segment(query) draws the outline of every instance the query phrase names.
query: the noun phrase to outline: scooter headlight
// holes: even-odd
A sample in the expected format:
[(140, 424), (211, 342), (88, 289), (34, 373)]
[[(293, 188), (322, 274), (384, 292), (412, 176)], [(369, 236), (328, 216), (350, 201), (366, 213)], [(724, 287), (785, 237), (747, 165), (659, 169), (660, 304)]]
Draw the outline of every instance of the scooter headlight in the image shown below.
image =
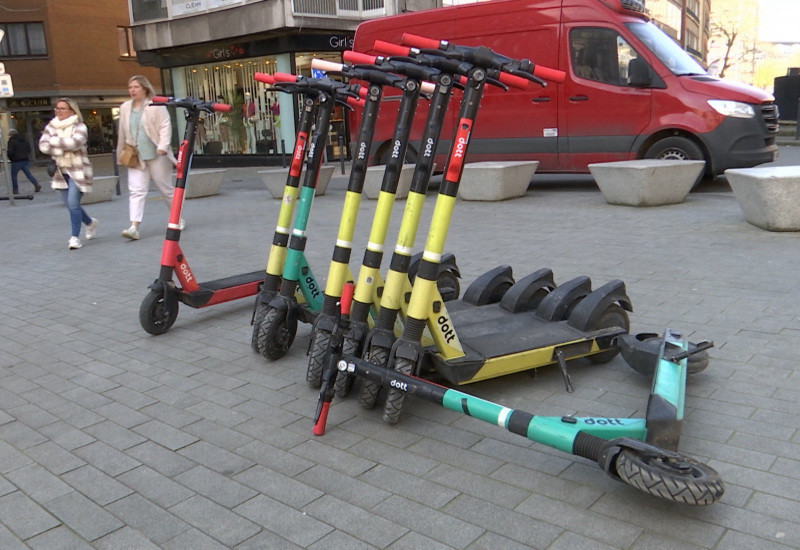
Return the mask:
[(755, 109), (750, 105), (745, 103), (727, 100), (708, 100), (709, 105), (715, 110), (722, 115), (740, 118), (751, 118), (755, 116)]

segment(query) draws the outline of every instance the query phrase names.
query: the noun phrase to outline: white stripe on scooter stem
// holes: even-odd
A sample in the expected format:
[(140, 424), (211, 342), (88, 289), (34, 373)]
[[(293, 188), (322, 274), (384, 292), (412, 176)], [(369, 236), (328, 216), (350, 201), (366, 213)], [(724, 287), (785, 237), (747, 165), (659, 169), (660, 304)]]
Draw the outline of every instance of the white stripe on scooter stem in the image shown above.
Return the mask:
[(373, 251), (378, 252), (383, 252), (384, 248), (385, 247), (381, 244), (374, 243), (372, 242), (368, 242), (367, 248)]
[(305, 236), (305, 231), (297, 229), (292, 230), (292, 234), (296, 236), (303, 237)]
[(502, 407), (502, 409), (499, 414), (497, 423), (500, 428), (506, 428), (506, 423), (509, 416), (514, 410), (506, 407)]
[(336, 244), (336, 246), (344, 248), (352, 248), (352, 242), (348, 241), (342, 240), (337, 239)]
[(173, 229), (177, 230), (180, 229), (179, 224), (168, 223), (168, 227), (169, 229)]
[(411, 247), (407, 247), (399, 245), (396, 245), (395, 250), (397, 253), (409, 256), (412, 254), (413, 250)]
[(427, 260), (428, 261), (435, 262), (439, 263), (441, 259), (441, 254), (432, 253), (432, 252), (425, 251), (423, 254), (423, 259)]
[(280, 226), (276, 227), (276, 232), (284, 234), (288, 234), (289, 232), (289, 228), (287, 227)]

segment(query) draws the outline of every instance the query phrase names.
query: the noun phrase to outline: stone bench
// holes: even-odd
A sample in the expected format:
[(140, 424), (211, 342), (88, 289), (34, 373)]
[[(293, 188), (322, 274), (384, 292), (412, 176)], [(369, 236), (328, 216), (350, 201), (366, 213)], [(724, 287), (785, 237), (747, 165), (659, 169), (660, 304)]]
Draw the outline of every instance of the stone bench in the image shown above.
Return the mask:
[[(264, 170), (258, 172), (265, 184), (269, 192), (274, 199), (282, 199), (288, 175), (289, 167)], [(336, 166), (332, 164), (320, 165), (315, 192), (315, 196), (319, 196), (324, 195), (333, 173)], [(299, 180), (299, 186), (302, 187), (305, 176), (305, 164)]]
[[(385, 166), (368, 166), (363, 188), (363, 192), (366, 197), (371, 200), (376, 200), (379, 196), (385, 171)], [(401, 171), (395, 196), (395, 200), (402, 200), (406, 199), (408, 195), (415, 166), (414, 164), (405, 164), (401, 166)]]
[(725, 175), (737, 200), (747, 222), (760, 228), (770, 231), (800, 231), (800, 166), (776, 166), (772, 167), (760, 167), (745, 169), (727, 169)]
[(85, 205), (108, 201), (111, 201), (113, 196), (116, 192), (116, 188), (119, 177), (117, 176), (103, 176), (99, 177), (93, 177), (92, 192), (84, 194), (81, 200), (81, 204)]
[(184, 194), (185, 199), (191, 199), (215, 195), (219, 194), (222, 183), (222, 179), (227, 170), (224, 169), (206, 169), (202, 170), (190, 170)]
[(588, 166), (606, 202), (614, 205), (637, 206), (656, 206), (682, 203), (701, 176), (705, 166), (705, 161), (640, 159), (636, 160), (589, 164)]
[(465, 164), (458, 192), (458, 196), (463, 200), (470, 201), (498, 201), (516, 198), (525, 195), (534, 174), (539, 165), (539, 161), (511, 161), (505, 162), (488, 161)]

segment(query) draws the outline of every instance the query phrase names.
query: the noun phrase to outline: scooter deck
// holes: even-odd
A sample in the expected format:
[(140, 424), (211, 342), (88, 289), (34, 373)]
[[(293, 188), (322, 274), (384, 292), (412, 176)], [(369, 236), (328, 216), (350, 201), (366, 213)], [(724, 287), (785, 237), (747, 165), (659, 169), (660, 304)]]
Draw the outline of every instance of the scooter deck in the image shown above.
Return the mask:
[(258, 271), (226, 277), (220, 279), (199, 283), (199, 289), (191, 292), (181, 292), (177, 295), (180, 301), (192, 307), (198, 308), (257, 294), (264, 279), (264, 269)]
[(565, 360), (585, 356), (608, 348), (613, 337), (626, 333), (623, 329), (615, 327), (589, 332), (583, 332), (571, 326), (565, 321), (557, 322), (545, 321), (532, 312), (511, 313), (496, 304), (477, 306), (464, 304), (448, 310), (466, 356), (448, 359), (435, 352), (430, 357), (437, 371), (452, 384), (465, 384), (518, 372), (558, 362), (557, 352), (561, 352)]

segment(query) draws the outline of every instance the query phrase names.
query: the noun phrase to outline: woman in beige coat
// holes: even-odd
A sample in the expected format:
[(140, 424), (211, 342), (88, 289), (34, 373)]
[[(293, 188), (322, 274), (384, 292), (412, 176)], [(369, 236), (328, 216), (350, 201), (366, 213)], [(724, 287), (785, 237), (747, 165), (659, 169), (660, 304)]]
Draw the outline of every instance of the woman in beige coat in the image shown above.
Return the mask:
[[(172, 168), (175, 163), (170, 147), (172, 132), (171, 120), (165, 107), (149, 107), (155, 94), (153, 86), (145, 76), (137, 75), (130, 78), (128, 82), (128, 91), (131, 98), (120, 106), (119, 129), (119, 138), (117, 146), (117, 157), (118, 161), (126, 144), (138, 148), (139, 166), (135, 168), (128, 168), (128, 176), (130, 227), (122, 231), (123, 236), (132, 240), (139, 240), (139, 226), (143, 218), (144, 208), (151, 179), (165, 199), (166, 207), (171, 208), (174, 186), (172, 179)], [(181, 219), (180, 230), (185, 226)]]

